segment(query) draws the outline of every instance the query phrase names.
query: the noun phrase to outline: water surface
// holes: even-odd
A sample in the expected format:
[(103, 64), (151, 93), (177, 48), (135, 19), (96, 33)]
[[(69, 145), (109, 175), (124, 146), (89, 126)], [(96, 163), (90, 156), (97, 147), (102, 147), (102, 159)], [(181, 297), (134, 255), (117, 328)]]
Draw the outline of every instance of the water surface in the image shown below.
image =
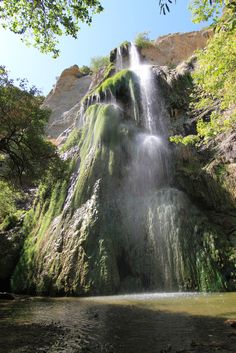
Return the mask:
[(188, 293), (145, 293), (147, 294), (124, 295), (105, 297), (79, 298), (19, 298), (13, 302), (0, 302), (0, 353), (30, 353), (34, 352), (78, 353), (83, 352), (98, 353), (102, 352), (119, 353), (163, 353), (167, 352), (190, 353), (219, 353), (236, 352), (236, 330), (231, 327), (225, 321), (231, 319), (236, 319), (236, 293), (210, 294)]

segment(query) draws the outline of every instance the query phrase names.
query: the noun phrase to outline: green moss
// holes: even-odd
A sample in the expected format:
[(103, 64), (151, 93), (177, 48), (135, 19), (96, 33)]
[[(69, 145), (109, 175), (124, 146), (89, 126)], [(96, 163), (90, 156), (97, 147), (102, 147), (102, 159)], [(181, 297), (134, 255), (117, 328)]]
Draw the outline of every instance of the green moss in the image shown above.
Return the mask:
[(80, 154), (81, 162), (79, 176), (76, 185), (73, 201), (73, 208), (77, 208), (88, 199), (91, 194), (94, 183), (97, 179), (102, 177), (106, 180), (111, 174), (115, 174), (117, 154), (119, 154), (120, 144), (127, 134), (128, 126), (125, 128), (123, 113), (119, 107), (111, 104), (96, 104), (89, 107), (86, 112), (85, 119), (85, 127), (80, 142)]
[(17, 292), (18, 291), (23, 292), (27, 291), (32, 293), (35, 290), (33, 277), (36, 266), (37, 257), (40, 252), (41, 243), (45, 240), (45, 235), (53, 219), (61, 213), (67, 193), (69, 181), (74, 167), (74, 163), (68, 161), (64, 163), (64, 168), (59, 170), (61, 171), (60, 178), (55, 182), (54, 170), (49, 172), (48, 176), (40, 186), (33, 208), (28, 212), (24, 220), (23, 226), (22, 228), (26, 237), (20, 260), (16, 267), (16, 268), (12, 277), (12, 289)]
[(79, 144), (80, 139), (81, 135), (81, 130), (77, 128), (74, 128), (68, 137), (66, 141), (61, 148), (61, 152), (65, 152), (69, 150), (73, 147)]
[(116, 71), (116, 68), (114, 64), (112, 63), (110, 63), (105, 69), (105, 70), (103, 74), (102, 80), (90, 91), (82, 98), (81, 103), (82, 104), (85, 106), (87, 106), (88, 100), (95, 95), (95, 93), (98, 87), (100, 86), (101, 82), (103, 82), (113, 75)]
[(138, 78), (136, 74), (132, 71), (126, 69), (120, 71), (115, 75), (113, 77), (109, 78), (106, 80), (99, 86), (95, 92), (96, 95), (96, 93), (102, 96), (107, 92), (111, 91), (113, 95), (117, 97), (118, 96), (121, 89), (123, 89), (127, 91), (126, 93), (130, 94), (129, 93), (128, 91), (130, 86), (130, 80), (136, 87), (138, 91)]
[[(89, 101), (89, 104), (93, 104), (93, 102), (96, 102), (98, 97), (101, 102), (105, 101), (109, 98), (115, 97), (118, 102), (123, 106), (128, 105), (133, 106), (134, 116), (137, 121), (138, 119), (138, 111), (140, 108), (140, 93), (139, 80), (137, 75), (132, 71), (127, 69), (118, 72), (113, 76), (106, 79), (97, 87), (88, 94), (83, 100), (84, 107), (85, 105), (86, 107)], [(113, 70), (113, 67), (110, 69)]]

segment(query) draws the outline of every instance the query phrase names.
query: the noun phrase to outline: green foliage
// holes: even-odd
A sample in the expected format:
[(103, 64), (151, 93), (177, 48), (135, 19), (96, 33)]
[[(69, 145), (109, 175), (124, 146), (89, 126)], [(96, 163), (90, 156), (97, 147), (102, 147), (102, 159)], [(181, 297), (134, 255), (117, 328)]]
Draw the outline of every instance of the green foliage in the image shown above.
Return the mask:
[(91, 71), (90, 67), (83, 65), (84, 66), (80, 67), (80, 72), (84, 75), (88, 75), (92, 72)]
[(129, 47), (130, 43), (129, 41), (125, 41), (123, 42), (118, 46), (123, 47)]
[(58, 36), (69, 35), (76, 39), (80, 29), (79, 22), (90, 25), (92, 21), (92, 15), (101, 12), (103, 8), (98, 0), (58, 0), (50, 1), (40, 0), (36, 1), (22, 0), (2, 0), (1, 3), (0, 19), (2, 27), (22, 36), (22, 40), (28, 44), (32, 44), (42, 52), (45, 53), (52, 52), (55, 58), (59, 55), (59, 50), (56, 48)]
[(96, 73), (100, 70), (106, 67), (110, 64), (110, 60), (108, 56), (97, 56), (92, 58), (91, 61), (90, 65), (92, 72)]
[(177, 144), (181, 143), (185, 145), (193, 144), (197, 143), (200, 139), (200, 137), (196, 135), (189, 135), (182, 137), (184, 136), (178, 135), (174, 135), (169, 138), (170, 142)]
[(5, 231), (7, 231), (15, 227), (19, 221), (20, 217), (23, 215), (24, 211), (23, 210), (19, 210), (13, 213), (10, 213), (7, 215), (2, 223), (1, 225), (0, 223), (0, 230)]
[(46, 168), (51, 158), (55, 156), (55, 147), (44, 138), (44, 129), (50, 113), (49, 111), (41, 108), (43, 99), (35, 87), (28, 88), (25, 81), (21, 80), (17, 88), (13, 83), (13, 81), (8, 78), (8, 74), (4, 67), (0, 67), (0, 156), (1, 160), (0, 171), (0, 178), (9, 178), (14, 182), (17, 180), (21, 182), (23, 177), (26, 181), (29, 177), (31, 181), (39, 179), (41, 175)]
[(208, 103), (218, 97), (221, 101), (222, 110), (228, 108), (236, 103), (236, 61), (236, 44), (235, 40), (236, 34), (236, 27), (230, 31), (221, 31), (215, 34), (208, 44), (206, 50), (198, 52), (198, 68), (194, 74), (194, 80), (201, 90), (207, 93)]
[(227, 118), (226, 119), (221, 115), (215, 112), (214, 111), (211, 115), (210, 120), (209, 122), (205, 122), (201, 119), (198, 120), (197, 124), (197, 128), (198, 136), (203, 137), (205, 142), (206, 141), (216, 136), (220, 133), (224, 132), (231, 128), (235, 126), (236, 128), (236, 116), (235, 112)]
[(187, 137), (176, 136), (172, 137), (170, 141), (178, 143), (180, 142), (185, 144), (198, 142), (200, 139), (205, 142), (221, 133), (231, 129), (235, 129), (236, 125), (236, 112), (235, 108), (236, 104), (236, 41), (236, 26), (232, 26), (232, 18), (235, 18), (235, 4), (234, 7), (226, 7), (223, 16), (218, 22), (214, 36), (209, 41), (206, 48), (197, 52), (198, 67), (193, 74), (195, 88), (192, 95), (191, 109), (193, 113), (211, 112), (208, 120), (199, 119), (196, 126), (197, 132), (197, 136), (185, 136)]
[(11, 187), (7, 182), (3, 181), (0, 180), (0, 223), (2, 223), (5, 218), (6, 217), (10, 214), (12, 214), (16, 212), (16, 203), (19, 198), (19, 192), (18, 192)]
[(135, 38), (135, 44), (138, 48), (142, 49), (143, 48), (148, 48), (152, 46), (153, 44), (151, 40), (149, 38), (149, 33), (147, 32), (141, 32), (143, 33), (138, 33), (136, 37)]
[(194, 23), (199, 23), (203, 21), (206, 21), (213, 17), (214, 18), (216, 18), (220, 13), (221, 12), (224, 1), (222, 0), (208, 1), (210, 0), (192, 0), (189, 7), (191, 12), (192, 12), (193, 20)]

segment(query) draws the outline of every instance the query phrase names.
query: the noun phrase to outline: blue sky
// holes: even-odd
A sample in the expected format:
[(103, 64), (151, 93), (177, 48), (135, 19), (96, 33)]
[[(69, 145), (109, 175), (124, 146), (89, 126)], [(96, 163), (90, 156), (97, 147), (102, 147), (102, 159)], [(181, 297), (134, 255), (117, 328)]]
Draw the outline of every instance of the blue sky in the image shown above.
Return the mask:
[(89, 65), (91, 57), (97, 56), (106, 55), (115, 47), (126, 40), (133, 40), (138, 32), (149, 32), (150, 39), (154, 39), (161, 35), (170, 33), (191, 31), (200, 29), (203, 25), (194, 25), (191, 21), (191, 15), (187, 8), (189, 0), (177, 0), (177, 4), (171, 6), (171, 13), (165, 16), (159, 14), (158, 0), (102, 0), (101, 2), (105, 9), (103, 13), (94, 16), (92, 25), (89, 28), (86, 24), (81, 26), (81, 31), (77, 40), (67, 37), (61, 37), (60, 42), (61, 56), (57, 59), (53, 59), (50, 54), (42, 54), (36, 49), (26, 47), (21, 41), (19, 36), (0, 29), (1, 48), (0, 59), (0, 64), (5, 65), (10, 72), (10, 78), (27, 78), (32, 85), (36, 85), (45, 95), (49, 92), (56, 79), (64, 69), (75, 64), (79, 66), (85, 65)]

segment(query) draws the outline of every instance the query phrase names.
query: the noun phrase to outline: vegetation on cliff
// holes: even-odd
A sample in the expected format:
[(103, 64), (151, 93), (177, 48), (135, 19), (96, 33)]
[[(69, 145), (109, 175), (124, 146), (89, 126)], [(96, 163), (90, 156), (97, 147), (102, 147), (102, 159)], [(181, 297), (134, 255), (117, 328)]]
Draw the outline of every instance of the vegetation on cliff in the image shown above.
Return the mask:
[(92, 58), (90, 63), (90, 67), (93, 73), (95, 73), (95, 74), (99, 72), (99, 70), (106, 68), (110, 63), (109, 57), (107, 56), (101, 56), (97, 57), (94, 57)]
[(18, 208), (24, 207), (24, 189), (35, 186), (43, 176), (45, 172), (53, 161), (57, 159), (57, 153), (55, 147), (44, 137), (44, 129), (50, 113), (49, 111), (41, 108), (43, 98), (35, 87), (28, 88), (27, 83), (23, 80), (18, 81), (18, 86), (8, 77), (8, 73), (4, 67), (0, 67), (0, 181), (1, 185), (0, 196), (1, 200), (0, 215), (0, 224), (7, 217), (15, 213)]
[(147, 32), (141, 32), (143, 33), (138, 33), (135, 38), (135, 42), (134, 40), (136, 46), (141, 49), (144, 48), (148, 48), (152, 46), (153, 44), (149, 37), (149, 33)]
[[(180, 142), (184, 144), (195, 143), (201, 141), (206, 142), (210, 139), (215, 137), (219, 134), (235, 128), (236, 124), (236, 97), (235, 93), (236, 89), (236, 44), (235, 40), (236, 32), (236, 24), (235, 20), (236, 8), (234, 3), (232, 6), (227, 7), (223, 15), (216, 25), (214, 36), (210, 39), (206, 48), (197, 52), (197, 68), (193, 74), (193, 78), (195, 86), (192, 95), (192, 101), (189, 114), (200, 116), (196, 125), (196, 135), (184, 136), (177, 136), (171, 137), (171, 141), (178, 143)], [(202, 115), (207, 118), (201, 118)]]

